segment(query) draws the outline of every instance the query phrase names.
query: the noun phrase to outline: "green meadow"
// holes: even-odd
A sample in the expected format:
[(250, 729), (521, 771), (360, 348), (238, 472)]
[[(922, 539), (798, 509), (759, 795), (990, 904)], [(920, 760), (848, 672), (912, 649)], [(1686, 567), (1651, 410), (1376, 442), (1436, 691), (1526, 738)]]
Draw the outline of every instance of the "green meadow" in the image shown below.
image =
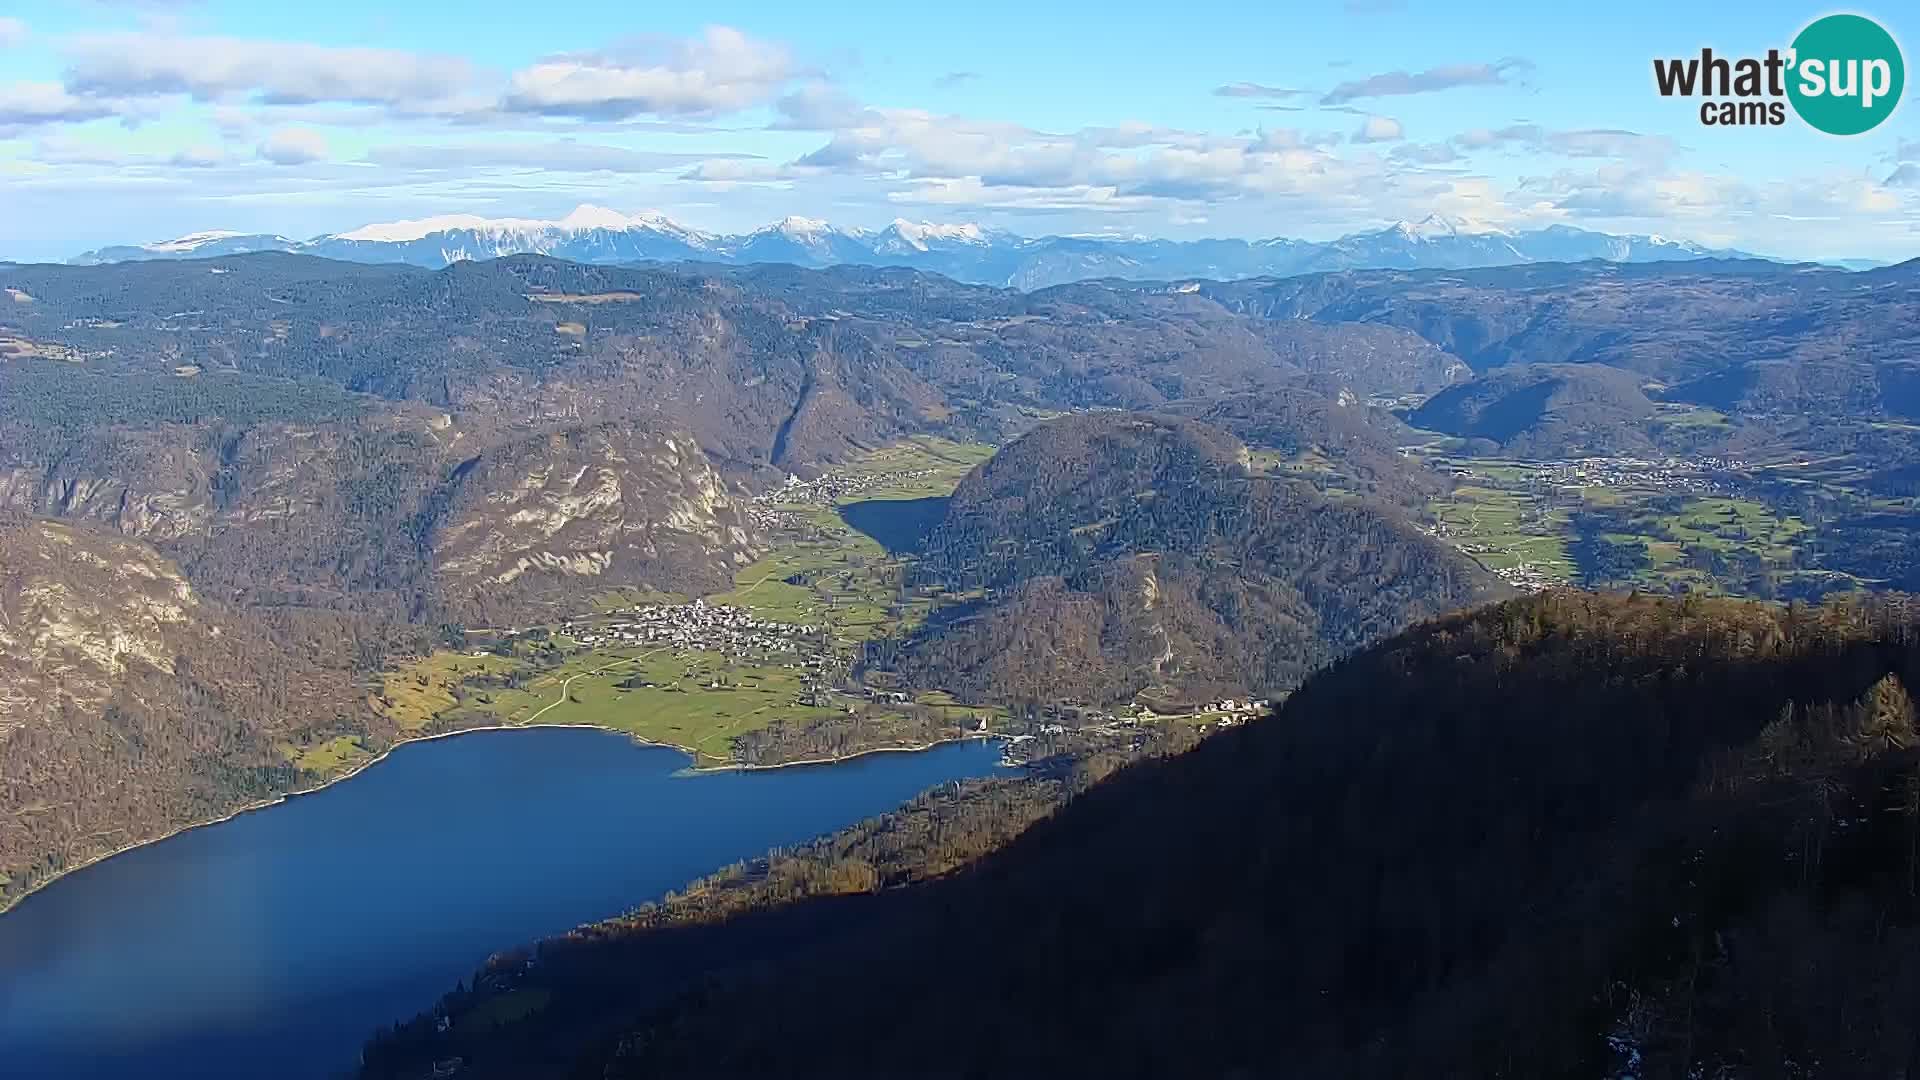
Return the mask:
[[(381, 674), (368, 700), (407, 737), (463, 728), (533, 723), (594, 725), (686, 749), (703, 765), (731, 762), (734, 739), (779, 721), (804, 724), (830, 719), (856, 705), (880, 742), (888, 738), (890, 713), (930, 709), (957, 726), (989, 711), (959, 707), (942, 695), (922, 695), (908, 705), (891, 707), (836, 694), (812, 703), (804, 688), (806, 657), (793, 653), (735, 656), (707, 649), (586, 648), (551, 626), (548, 641), (515, 640), (509, 649), (477, 655), (447, 650), (409, 661)], [(904, 561), (842, 519), (838, 505), (802, 504), (782, 507), (798, 524), (760, 558), (737, 573), (732, 588), (705, 599), (746, 610), (762, 620), (822, 627), (820, 663), (842, 671), (866, 640), (910, 631), (943, 597), (904, 590)], [(872, 500), (913, 500), (948, 496), (967, 472), (992, 455), (993, 446), (920, 438), (872, 452), (843, 470), (844, 475), (882, 477), (881, 481), (839, 501), (843, 504)], [(685, 602), (683, 596), (630, 589), (604, 592), (583, 603), (582, 615), (595, 621), (617, 619), (617, 611), (641, 604)], [(317, 771), (335, 772), (351, 765), (357, 748), (336, 740), (314, 747), (286, 747), (287, 757)]]

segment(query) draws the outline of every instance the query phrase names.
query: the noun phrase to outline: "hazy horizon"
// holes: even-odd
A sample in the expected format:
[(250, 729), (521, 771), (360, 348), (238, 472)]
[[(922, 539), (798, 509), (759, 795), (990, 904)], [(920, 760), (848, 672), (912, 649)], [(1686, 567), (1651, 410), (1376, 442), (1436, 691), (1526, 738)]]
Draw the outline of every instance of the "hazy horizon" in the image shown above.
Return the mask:
[(1605, 232), (1658, 234), (1789, 258), (1909, 259), (1920, 252), (1920, 126), (1909, 108), (1865, 135), (1835, 139), (1800, 124), (1727, 130), (1702, 126), (1694, 104), (1655, 92), (1650, 61), (1710, 47), (1732, 57), (1785, 45), (1809, 16), (1794, 4), (1752, 4), (1737, 19), (1696, 9), (1630, 3), (1601, 21), (1528, 8), (1363, 0), (1254, 12), (1191, 4), (1173, 21), (1161, 10), (976, 6), (960, 19), (907, 11), (887, 20), (761, 3), (646, 13), (592, 2), (535, 17), (427, 3), (396, 9), (351, 0), (317, 20), (298, 11), (229, 3), (79, 4), (0, 18), (0, 258), (54, 261), (100, 245), (151, 242), (211, 229), (307, 237), (375, 223), (451, 214), (556, 219), (580, 203), (661, 213), (704, 232), (743, 232), (792, 215), (872, 228), (894, 219), (974, 223), (1024, 234), (1330, 239), (1436, 213), (1515, 230), (1562, 224)]

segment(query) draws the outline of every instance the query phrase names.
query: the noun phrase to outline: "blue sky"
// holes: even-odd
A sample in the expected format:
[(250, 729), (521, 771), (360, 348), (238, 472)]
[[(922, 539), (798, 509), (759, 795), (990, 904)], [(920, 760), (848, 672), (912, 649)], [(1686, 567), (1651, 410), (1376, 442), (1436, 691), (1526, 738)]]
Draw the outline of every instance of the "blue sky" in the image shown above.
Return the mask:
[[(1839, 140), (1801, 126), (1704, 128), (1694, 102), (1658, 98), (1650, 74), (1654, 56), (1763, 54), (1829, 8), (1755, 1), (1718, 13), (1698, 4), (1619, 2), (1599, 7), (1380, 0), (1250, 4), (956, 4), (334, 2), (320, 5), (131, 0), (0, 4), (0, 257), (55, 260), (103, 243), (153, 241), (210, 228), (309, 236), (375, 222), (450, 213), (557, 218), (579, 203), (662, 212), (692, 227), (735, 232), (794, 214), (873, 228), (894, 218), (979, 223), (1027, 232), (1324, 238), (1435, 213), (1506, 228), (1554, 224), (1668, 235), (1791, 256), (1920, 256), (1920, 112), (1909, 104), (1870, 134)], [(1910, 7), (1860, 8), (1905, 41), (1920, 30)]]

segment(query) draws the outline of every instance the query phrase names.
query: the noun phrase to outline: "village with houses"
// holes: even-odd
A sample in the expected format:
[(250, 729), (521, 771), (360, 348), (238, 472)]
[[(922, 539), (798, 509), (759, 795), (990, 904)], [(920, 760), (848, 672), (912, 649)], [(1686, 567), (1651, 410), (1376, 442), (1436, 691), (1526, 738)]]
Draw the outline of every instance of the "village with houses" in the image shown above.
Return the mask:
[(940, 474), (943, 470), (932, 468), (886, 471), (831, 471), (808, 481), (790, 473), (780, 486), (755, 496), (746, 502), (746, 515), (756, 526), (771, 531), (794, 528), (798, 524), (794, 515), (784, 508), (803, 506), (832, 506), (850, 497), (888, 486), (925, 479)]
[(1751, 469), (1753, 465), (1738, 458), (1719, 456), (1650, 459), (1631, 456), (1596, 456), (1522, 463), (1500, 462), (1485, 463), (1438, 458), (1431, 465), (1458, 481), (1502, 480), (1516, 468), (1524, 469), (1527, 486), (1546, 489), (1577, 488), (1635, 489), (1660, 493), (1707, 495), (1726, 494), (1734, 488), (1732, 478)]
[(682, 604), (638, 605), (590, 620), (569, 620), (561, 625), (561, 631), (588, 648), (656, 644), (681, 649), (702, 649), (737, 658), (774, 653), (803, 653), (817, 648), (823, 627), (763, 620), (745, 609), (696, 599)]

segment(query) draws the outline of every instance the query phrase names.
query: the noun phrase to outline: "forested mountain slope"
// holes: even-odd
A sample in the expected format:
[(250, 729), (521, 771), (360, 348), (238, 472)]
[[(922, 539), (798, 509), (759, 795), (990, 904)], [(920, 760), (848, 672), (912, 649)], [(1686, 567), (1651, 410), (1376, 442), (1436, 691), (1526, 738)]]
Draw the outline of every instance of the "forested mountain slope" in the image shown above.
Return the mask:
[[(502, 428), (482, 415), (465, 422), (411, 402), (387, 403), (333, 390), (316, 390), (316, 399), (340, 406), (337, 417), (322, 407), (250, 412), (248, 376), (209, 375), (161, 382), (139, 410), (203, 388), (238, 398), (187, 412), (185, 420), (64, 425), (46, 420), (54, 405), (15, 402), (17, 422), (0, 430), (0, 508), (97, 525), (160, 546), (198, 586), (242, 603), (325, 607), (428, 622), (531, 618), (570, 589), (598, 590), (626, 585), (719, 587), (760, 543), (691, 433), (664, 420)], [(30, 369), (0, 372), (11, 389), (83, 396), (122, 377)]]
[[(378, 611), (397, 619), (470, 621), (530, 616), (576, 586), (686, 588), (722, 582), (759, 543), (734, 504), (743, 490), (918, 432), (998, 439), (1029, 424), (1034, 413), (1237, 395), (1339, 396), (1350, 383), (1405, 391), (1457, 378), (1459, 362), (1408, 332), (1378, 327), (1278, 326), (1234, 316), (1200, 297), (1111, 292), (1035, 297), (899, 270), (584, 266), (528, 256), (428, 271), (267, 253), (196, 261), (85, 267), (6, 267), (3, 276), (20, 297), (0, 315), (0, 504), (38, 515), (91, 520), (161, 546), (200, 585), (246, 601)], [(632, 465), (575, 475), (590, 458)], [(594, 522), (531, 521), (579, 509)]]
[[(713, 963), (699, 987), (612, 1029), (582, 1013), (524, 1020), (518, 1030), (443, 1036), (478, 1076), (968, 1076), (991, 1075), (1438, 1077), (1791, 1076), (1903, 1076), (1920, 1056), (1920, 900), (1920, 761), (1911, 688), (1920, 678), (1920, 614), (1906, 601), (1813, 609), (1553, 592), (1432, 620), (1317, 673), (1274, 717), (1209, 739), (1192, 752), (1125, 770), (973, 867), (931, 883), (774, 909), (703, 930), (618, 929), (554, 959), (576, 973), (597, 948), (619, 963), (593, 969), (600, 980), (676, 981), (656, 962), (697, 941)], [(369, 1075), (396, 1075), (402, 1059), (375, 1050)], [(569, 1043), (542, 1034), (571, 1019)]]
[(247, 802), (277, 794), (302, 781), (303, 770), (283, 749), (343, 737), (390, 742), (394, 731), (370, 710), (352, 672), (388, 648), (419, 647), (407, 632), (321, 611), (241, 612), (192, 586), (179, 569), (146, 544), (94, 529), (0, 513), (0, 809), (0, 899), (11, 899), (53, 873), (180, 825), (229, 812)]
[[(530, 256), (456, 265), (438, 272), (265, 253), (200, 262), (5, 268), (8, 286), (31, 298), (0, 314), (10, 356), (76, 361), (85, 370), (173, 377), (180, 370), (321, 382), (341, 389), (514, 424), (661, 414), (686, 425), (723, 466), (803, 468), (903, 433), (954, 424), (994, 428), (1008, 409), (1156, 405), (1172, 399), (1268, 386), (1311, 372), (1409, 391), (1445, 386), (1460, 364), (1413, 334), (1389, 328), (1305, 325), (1292, 332), (1236, 316), (1197, 296), (1093, 290), (1036, 296), (955, 282), (908, 270), (684, 267), (668, 269), (585, 266)], [(97, 418), (80, 400), (40, 401), (45, 418)]]
[(1350, 485), (1377, 498), (1412, 510), (1446, 488), (1446, 481), (1400, 450), (1402, 443), (1416, 439), (1417, 434), (1389, 411), (1372, 406), (1340, 388), (1311, 378), (1302, 383), (1269, 390), (1177, 401), (1156, 410), (1169, 416), (1192, 418), (1226, 431), (1251, 448), (1269, 450), (1310, 463), (1322, 462), (1325, 483)]
[(1324, 660), (1427, 616), (1485, 597), (1494, 583), (1481, 569), (1380, 505), (1325, 496), (1303, 483), (1251, 473), (1247, 447), (1218, 427), (1165, 416), (1104, 412), (1051, 420), (1004, 448), (962, 482), (924, 546), (916, 576), (956, 591), (985, 590), (985, 599), (965, 615), (935, 621), (905, 645), (894, 663), (917, 684), (940, 686), (973, 700), (1076, 700), (1105, 706), (1145, 696), (1178, 705), (1221, 695), (1266, 695), (1289, 687)]
[(1740, 261), (1705, 260), (1686, 264), (1632, 265), (1590, 263), (1446, 271), (1369, 271), (1202, 285), (1198, 292), (1231, 310), (1268, 319), (1371, 323), (1411, 330), (1481, 371), (1518, 363), (1603, 363), (1667, 385), (1670, 398), (1752, 413), (1803, 412), (1829, 416), (1917, 417), (1911, 366), (1920, 338), (1920, 260), (1861, 273)]
[(1530, 458), (1562, 458), (1650, 452), (1653, 445), (1646, 426), (1656, 409), (1633, 373), (1599, 364), (1507, 365), (1437, 393), (1408, 416), (1410, 422), (1422, 428), (1495, 444), (1505, 453)]
[[(84, 763), (104, 791), (152, 785), (141, 811), (118, 795), (97, 797), (98, 813), (25, 811), (4, 869), (15, 891), (52, 868), (324, 775), (380, 749), (395, 735), (358, 714), (391, 640), (417, 653), (462, 626), (524, 626), (589, 609), (597, 597), (627, 586), (693, 595), (721, 590), (768, 542), (742, 506), (746, 493), (915, 433), (1001, 439), (1048, 411), (1190, 398), (1293, 401), (1303, 421), (1346, 382), (1443, 385), (1459, 363), (1412, 334), (1390, 328), (1258, 325), (1191, 295), (1032, 297), (905, 270), (583, 266), (530, 256), (431, 271), (271, 254), (95, 267), (0, 266), (9, 298), (0, 315), (0, 509), (98, 543), (129, 542), (170, 568), (204, 603), (247, 626), (330, 627), (326, 648), (301, 654), (307, 631), (250, 632), (247, 667), (269, 681), (321, 665), (338, 684), (315, 702), (348, 701), (317, 722), (246, 715), (234, 721), (220, 780), (202, 785), (191, 762), (155, 760), (200, 745), (174, 710), (153, 721), (165, 754), (116, 738), (65, 741), (15, 728), (8, 764), (42, 780)], [(59, 683), (59, 657), (13, 641), (0, 652), (23, 686)], [(126, 677), (152, 701), (198, 701), (191, 666)], [(109, 723), (111, 697), (68, 704), (71, 724)], [(167, 644), (162, 661), (191, 652)], [(81, 563), (59, 571), (86, 580)]]

